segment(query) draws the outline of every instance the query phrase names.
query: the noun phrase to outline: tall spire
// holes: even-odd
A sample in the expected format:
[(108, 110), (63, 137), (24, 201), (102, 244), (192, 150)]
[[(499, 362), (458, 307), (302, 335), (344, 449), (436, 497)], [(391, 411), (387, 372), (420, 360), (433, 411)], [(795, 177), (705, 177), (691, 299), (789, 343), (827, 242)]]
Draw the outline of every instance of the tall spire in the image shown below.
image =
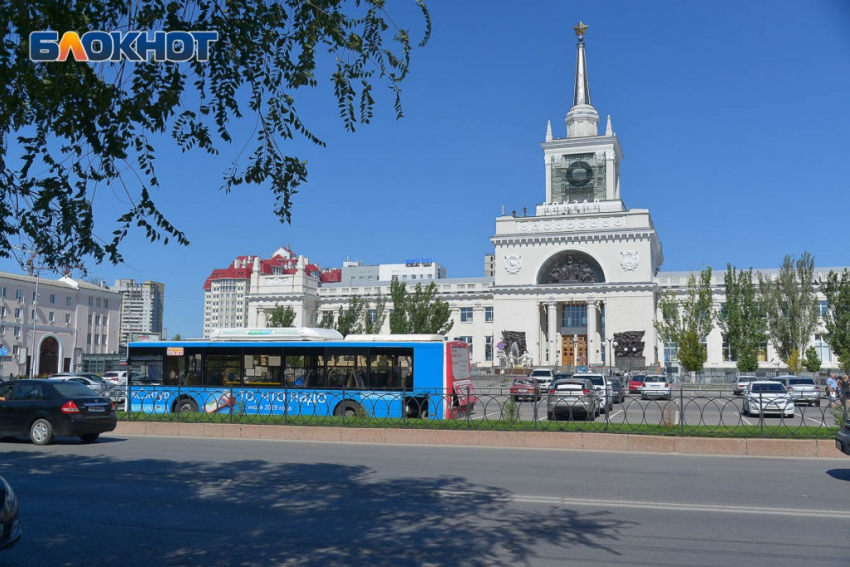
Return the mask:
[(584, 37), (588, 26), (580, 22), (574, 29), (578, 40), (576, 69), (573, 104), (565, 119), (569, 138), (577, 137), (598, 136), (599, 116), (591, 101), (587, 70)]

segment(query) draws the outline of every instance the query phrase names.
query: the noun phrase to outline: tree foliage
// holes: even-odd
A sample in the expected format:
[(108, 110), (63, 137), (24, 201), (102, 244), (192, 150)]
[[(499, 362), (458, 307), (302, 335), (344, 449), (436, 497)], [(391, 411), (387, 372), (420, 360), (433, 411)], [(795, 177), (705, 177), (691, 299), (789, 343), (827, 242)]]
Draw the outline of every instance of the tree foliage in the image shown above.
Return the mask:
[(850, 372), (850, 271), (846, 267), (840, 274), (832, 271), (828, 274), (826, 281), (821, 284), (821, 290), (824, 294), (828, 303), (828, 308), (824, 316), (824, 325), (826, 329), (826, 340), (835, 354), (838, 358), (844, 372)]
[(688, 371), (701, 371), (708, 355), (702, 340), (713, 328), (715, 316), (712, 304), (711, 279), (712, 268), (701, 271), (698, 282), (693, 274), (689, 277), (686, 297), (680, 301), (674, 292), (664, 293), (659, 302), (662, 318), (654, 323), (655, 328), (665, 343), (678, 345), (678, 358), (681, 365)]
[(813, 373), (818, 372), (821, 368), (821, 362), (813, 345), (807, 348), (805, 354), (805, 358), (803, 362), (803, 366), (805, 367), (806, 371)]
[(423, 288), (421, 283), (417, 283), (412, 294), (408, 292), (405, 283), (394, 280), (391, 284), (391, 296), (393, 304), (393, 309), (390, 315), (390, 333), (395, 334), (437, 334), (444, 335), (450, 331), (454, 323), (451, 319), (451, 312), (448, 302), (437, 299), (437, 285), (433, 282)]
[(368, 305), (364, 312), (363, 329), (366, 334), (379, 334), (381, 331), (386, 320), (387, 312), (387, 306), (388, 298), (379, 292), (375, 303), (374, 318), (370, 315), (370, 310)]
[(762, 300), (767, 320), (768, 331), (773, 345), (780, 358), (787, 363), (792, 351), (796, 350), (798, 354), (805, 352), (811, 336), (817, 329), (819, 320), (818, 311), (818, 303), (815, 286), (814, 256), (805, 251), (796, 262), (791, 255), (786, 255), (776, 280), (759, 273), (758, 277)]
[(718, 323), (737, 360), (737, 369), (742, 372), (755, 372), (758, 368), (758, 361), (757, 357), (759, 350), (768, 340), (767, 327), (764, 311), (751, 269), (740, 271), (728, 264), (725, 276), (725, 288), (726, 302), (718, 317)]
[(363, 334), (363, 322), (364, 312), (368, 305), (366, 299), (356, 295), (351, 295), (347, 307), (340, 307), (337, 313), (335, 327), (338, 332), (344, 336), (352, 334)]
[[(154, 190), (165, 188), (156, 175), (156, 157), (166, 152), (199, 150), (215, 156), (223, 145), (233, 143), (236, 156), (224, 171), (222, 187), (227, 193), (246, 183), (270, 187), (276, 201), (274, 213), (282, 223), (291, 220), (292, 199), (307, 176), (306, 162), (283, 149), (282, 142), (300, 137), (320, 146), (325, 145), (300, 118), (296, 105), (299, 96), (320, 85), (320, 71), (328, 65), (340, 117), (348, 131), (371, 121), (376, 101), (372, 88), (383, 84), (393, 93), (395, 117), (401, 117), (401, 84), (408, 73), (415, 41), (386, 10), (384, 0), (281, 0), (258, 2), (251, 0), (142, 0), (136, 3), (107, 0), (22, 2), (0, 0), (0, 21), (5, 22), (0, 49), (0, 256), (10, 257), (16, 239), (39, 252), (41, 260), (51, 269), (78, 265), (85, 258), (122, 262), (119, 246), (132, 227), (151, 241), (190, 243), (186, 234), (166, 219), (153, 200)], [(66, 62), (34, 63), (29, 56), (30, 32), (43, 30), (87, 32), (120, 30), (215, 31), (219, 34), (206, 62), (77, 62), (71, 55)], [(95, 206), (108, 195), (116, 195), (126, 209), (104, 233), (95, 224)], [(250, 139), (233, 139), (233, 125), (241, 119), (255, 126)], [(430, 36), (430, 16), (422, 0), (414, 0), (424, 19), (422, 47)]]
[(296, 316), (294, 309), (290, 306), (283, 306), (275, 303), (275, 307), (267, 315), (267, 323), (268, 327), (280, 328), (283, 327), (292, 327), (294, 323)]
[(789, 371), (793, 374), (799, 374), (803, 367), (803, 361), (799, 353), (796, 348), (792, 348), (791, 352), (786, 362)]

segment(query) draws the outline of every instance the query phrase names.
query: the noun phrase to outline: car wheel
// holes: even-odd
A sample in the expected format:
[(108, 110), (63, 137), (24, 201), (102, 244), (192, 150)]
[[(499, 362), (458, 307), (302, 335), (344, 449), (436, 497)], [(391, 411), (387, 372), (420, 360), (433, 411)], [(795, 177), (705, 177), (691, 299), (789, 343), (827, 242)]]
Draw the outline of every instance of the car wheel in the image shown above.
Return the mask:
[(53, 437), (53, 426), (47, 419), (38, 419), (31, 425), (30, 432), (30, 438), (33, 444), (38, 445), (46, 445), (50, 443)]
[(346, 401), (336, 407), (334, 411), (334, 416), (343, 416), (352, 418), (357, 416), (363, 415), (363, 411), (360, 405), (355, 402)]
[(184, 398), (175, 403), (175, 413), (194, 413), (199, 411), (198, 405), (192, 400), (188, 398)]
[(99, 437), (101, 433), (87, 433), (89, 434), (84, 434), (80, 436), (84, 444), (85, 443), (92, 443), (96, 441)]

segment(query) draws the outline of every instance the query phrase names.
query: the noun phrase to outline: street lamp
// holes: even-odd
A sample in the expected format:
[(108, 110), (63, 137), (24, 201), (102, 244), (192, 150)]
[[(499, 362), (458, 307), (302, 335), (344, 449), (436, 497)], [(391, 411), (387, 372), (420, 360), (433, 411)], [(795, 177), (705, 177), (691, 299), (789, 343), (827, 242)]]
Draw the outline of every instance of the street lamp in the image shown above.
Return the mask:
[(609, 350), (610, 358), (608, 358), (609, 376), (613, 374), (613, 364), (614, 360), (613, 356), (614, 350), (618, 345), (617, 341), (611, 337), (607, 339), (609, 346)]

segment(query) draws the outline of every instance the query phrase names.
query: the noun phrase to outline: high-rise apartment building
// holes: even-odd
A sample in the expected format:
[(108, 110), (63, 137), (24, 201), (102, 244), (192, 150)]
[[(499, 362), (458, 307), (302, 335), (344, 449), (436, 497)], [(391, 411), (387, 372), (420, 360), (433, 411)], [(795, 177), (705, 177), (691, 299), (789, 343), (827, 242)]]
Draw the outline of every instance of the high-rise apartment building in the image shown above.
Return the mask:
[(117, 279), (113, 290), (121, 293), (120, 344), (125, 347), (130, 340), (132, 333), (162, 333), (163, 329), (164, 301), (164, 283), (150, 281), (138, 282), (131, 279)]

